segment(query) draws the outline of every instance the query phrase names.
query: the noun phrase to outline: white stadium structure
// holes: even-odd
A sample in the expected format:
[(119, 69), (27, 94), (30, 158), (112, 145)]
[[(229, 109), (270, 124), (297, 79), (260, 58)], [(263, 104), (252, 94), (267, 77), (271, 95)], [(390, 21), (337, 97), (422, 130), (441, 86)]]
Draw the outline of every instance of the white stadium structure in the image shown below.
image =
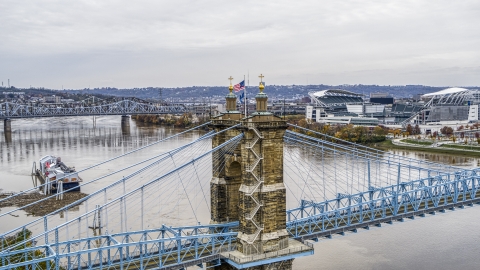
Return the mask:
[(341, 109), (345, 109), (347, 104), (357, 104), (363, 102), (363, 95), (348, 91), (339, 89), (327, 89), (329, 90), (324, 90), (313, 92), (308, 93), (313, 103), (318, 107), (327, 108), (331, 110)]
[(348, 124), (372, 126), (378, 125), (379, 121), (378, 119), (373, 117), (374, 116), (384, 115), (384, 111), (385, 105), (381, 104), (375, 104), (365, 103), (362, 94), (352, 92), (340, 89), (330, 89), (313, 92), (308, 92), (314, 106), (306, 106), (306, 118), (312, 121), (331, 124)]
[(409, 124), (424, 124), (457, 123), (464, 123), (478, 121), (479, 119), (479, 108), (478, 104), (480, 100), (480, 92), (475, 90), (471, 90), (463, 88), (458, 88), (449, 88), (439, 91), (422, 95), (421, 99), (425, 102), (423, 108), (402, 123), (403, 127)]
[[(423, 95), (420, 102), (411, 102), (411, 101), (395, 103), (388, 107), (384, 104), (365, 102), (362, 94), (360, 94), (340, 89), (332, 89), (317, 91), (313, 91), (308, 93), (313, 104), (306, 107), (306, 118), (316, 122), (333, 123), (341, 124), (348, 118), (350, 122), (359, 122), (353, 124), (362, 125), (375, 125), (374, 121), (386, 123), (400, 124), (405, 127), (409, 124), (416, 125), (438, 125), (463, 124), (471, 122), (476, 122), (480, 120), (480, 91), (463, 88), (454, 87)], [(369, 121), (356, 121), (364, 118)]]
[(431, 107), (437, 105), (441, 105), (445, 104), (452, 105), (463, 105), (474, 99), (474, 94), (473, 96), (474, 91), (468, 89), (462, 88), (450, 88), (431, 93), (425, 94), (421, 98), (426, 102), (425, 106)]

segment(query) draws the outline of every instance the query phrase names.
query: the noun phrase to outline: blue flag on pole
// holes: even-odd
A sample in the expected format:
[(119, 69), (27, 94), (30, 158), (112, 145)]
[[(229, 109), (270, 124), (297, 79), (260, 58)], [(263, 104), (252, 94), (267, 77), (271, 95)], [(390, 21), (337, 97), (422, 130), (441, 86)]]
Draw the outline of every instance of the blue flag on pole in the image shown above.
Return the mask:
[(244, 95), (245, 95), (245, 91), (243, 92), (242, 93), (239, 97), (240, 101), (240, 103), (243, 103)]

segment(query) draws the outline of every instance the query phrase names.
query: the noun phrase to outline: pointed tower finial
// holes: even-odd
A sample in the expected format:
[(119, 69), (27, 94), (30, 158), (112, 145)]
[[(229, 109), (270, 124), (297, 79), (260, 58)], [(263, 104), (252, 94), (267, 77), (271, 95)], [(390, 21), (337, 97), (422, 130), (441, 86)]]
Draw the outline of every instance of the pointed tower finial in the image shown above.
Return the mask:
[(231, 75), (228, 79), (230, 80), (229, 91), (230, 91), (225, 98), (226, 98), (226, 110), (229, 111), (236, 111), (236, 104), (237, 98), (235, 94), (233, 94), (233, 87), (232, 82), (233, 78)]
[(231, 76), (228, 78), (230, 81), (229, 90), (231, 94), (233, 90), (232, 80), (235, 79)]
[(262, 93), (264, 89), (263, 81), (264, 75), (262, 74), (261, 73), (259, 77), (261, 81), (260, 82), (259, 87), (260, 93)]
[(256, 102), (256, 111), (259, 112), (266, 112), (267, 110), (267, 102), (268, 96), (264, 93), (263, 92), (264, 88), (263, 81), (264, 75), (262, 74), (261, 73), (259, 77), (261, 80), (259, 86), (260, 92), (255, 96)]

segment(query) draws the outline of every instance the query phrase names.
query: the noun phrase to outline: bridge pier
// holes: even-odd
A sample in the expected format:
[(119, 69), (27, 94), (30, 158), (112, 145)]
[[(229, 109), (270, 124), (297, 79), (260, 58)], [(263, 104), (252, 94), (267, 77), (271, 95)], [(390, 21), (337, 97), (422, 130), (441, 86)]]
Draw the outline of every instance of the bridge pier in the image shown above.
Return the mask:
[(7, 119), (9, 118), (5, 119), (4, 120), (4, 132), (5, 140), (7, 144), (12, 142), (12, 136), (11, 123), (11, 119)]
[(122, 115), (121, 118), (121, 124), (122, 134), (126, 135), (130, 134), (130, 116), (128, 115)]
[(267, 95), (263, 93), (263, 84), (259, 84), (260, 92), (256, 95), (257, 111), (247, 116), (236, 110), (236, 97), (232, 92), (233, 88), (230, 84), (230, 93), (226, 97), (227, 102), (226, 111), (212, 120), (212, 127), (216, 130), (221, 130), (227, 127), (238, 126), (223, 133), (212, 141), (212, 146), (215, 147), (240, 133), (244, 133), (244, 137), (237, 148), (222, 161), (213, 159), (213, 168), (218, 168), (220, 163), (224, 161), (224, 170), (214, 173), (211, 183), (211, 223), (224, 223), (230, 221), (239, 221), (239, 230), (236, 243), (237, 249), (227, 254), (222, 265), (213, 267), (217, 270), (245, 269), (254, 270), (272, 269), (291, 270), (294, 258), (313, 254), (313, 247), (292, 239), (286, 229), (286, 190), (283, 180), (283, 136), (287, 128), (287, 122), (267, 111)]
[(6, 143), (9, 144), (12, 142), (12, 133), (10, 132), (5, 132), (4, 135)]
[(5, 133), (10, 132), (11, 132), (11, 119), (7, 118), (5, 119), (4, 120), (4, 131)]

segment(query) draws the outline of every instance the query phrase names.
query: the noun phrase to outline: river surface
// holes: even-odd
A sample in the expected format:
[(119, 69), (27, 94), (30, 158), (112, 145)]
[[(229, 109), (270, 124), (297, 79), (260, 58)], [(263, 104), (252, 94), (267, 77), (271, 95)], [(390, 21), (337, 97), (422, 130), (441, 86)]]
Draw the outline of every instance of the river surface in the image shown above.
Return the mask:
[[(416, 219), (390, 225), (385, 224), (380, 228), (375, 228), (319, 241), (315, 246), (315, 255), (296, 259), (294, 263), (294, 269), (478, 269), (480, 264), (480, 233), (477, 228), (480, 217), (480, 207), (468, 207), (467, 208)], [(0, 129), (0, 192), (16, 192), (33, 188), (37, 184), (35, 177), (31, 176), (32, 165), (41, 157), (49, 154), (63, 157), (62, 161), (78, 170), (88, 167), (182, 131), (178, 129), (162, 127), (138, 126), (132, 120), (129, 130), (122, 130), (120, 116), (106, 116), (97, 118), (95, 127), (91, 117), (75, 117), (32, 119), (12, 119), (12, 135), (7, 137)], [(118, 168), (127, 166), (138, 160), (145, 159), (156, 153), (160, 153), (185, 144), (202, 135), (202, 130), (172, 141), (151, 151), (138, 152), (125, 159), (93, 169), (81, 174), (82, 178), (87, 179), (113, 171)], [(480, 158), (427, 153), (394, 149), (393, 153), (407, 157), (468, 168), (479, 167)], [(25, 214), (17, 217), (9, 217), (8, 221), (0, 225), (0, 231), (5, 231), (29, 221), (34, 218)], [(88, 193), (95, 192), (95, 185), (90, 185), (81, 191)], [(181, 212), (171, 218), (182, 222)], [(12, 208), (2, 208), (1, 213)]]

